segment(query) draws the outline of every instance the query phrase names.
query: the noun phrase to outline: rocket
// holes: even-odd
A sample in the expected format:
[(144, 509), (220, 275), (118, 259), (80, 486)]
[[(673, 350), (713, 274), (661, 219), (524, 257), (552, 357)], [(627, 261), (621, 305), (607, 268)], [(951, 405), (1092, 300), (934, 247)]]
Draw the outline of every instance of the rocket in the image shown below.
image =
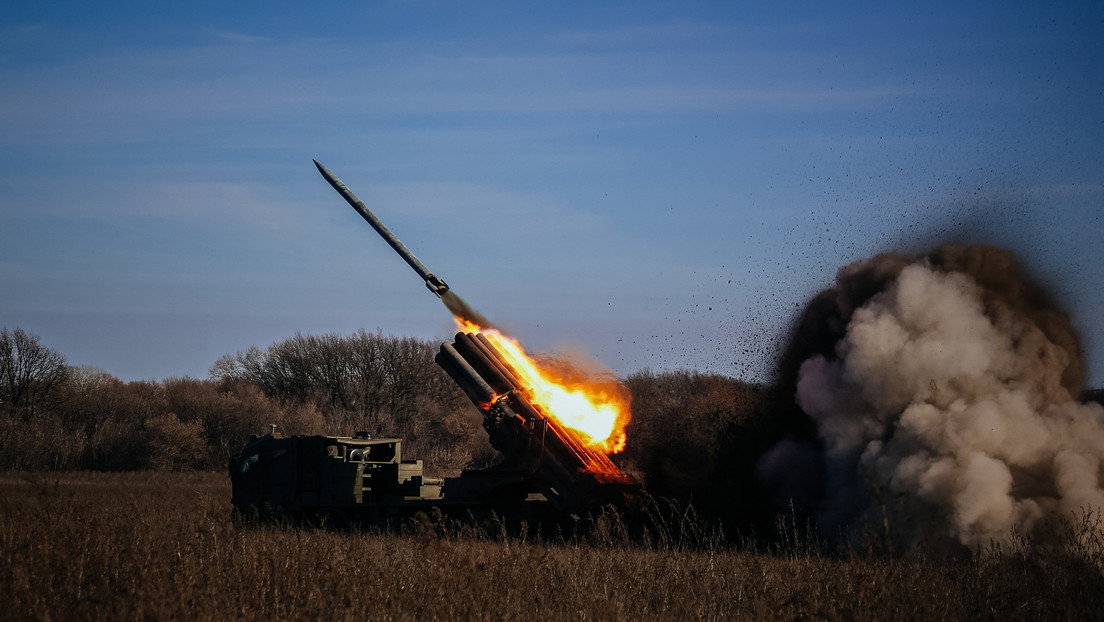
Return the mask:
[(325, 166), (316, 160), (312, 160), (322, 175), (339, 194), (363, 217), (424, 281), (428, 289), (440, 298), (449, 292), (449, 286), (442, 280), (431, 272), (416, 257), (365, 205), (352, 191)]

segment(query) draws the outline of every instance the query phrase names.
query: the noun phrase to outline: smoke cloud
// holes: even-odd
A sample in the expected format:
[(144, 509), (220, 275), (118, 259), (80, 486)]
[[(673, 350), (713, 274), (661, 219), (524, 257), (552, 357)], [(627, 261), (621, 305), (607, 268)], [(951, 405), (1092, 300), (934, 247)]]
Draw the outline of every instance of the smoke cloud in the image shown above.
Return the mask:
[(1040, 290), (1027, 280), (1009, 253), (991, 246), (946, 246), (924, 256), (882, 255), (847, 266), (837, 274), (837, 287), (811, 303), (796, 342), (796, 402), (815, 424), (815, 442), (787, 439), (764, 457), (759, 468), (767, 479), (779, 482), (802, 479), (792, 471), (810, 463), (809, 452), (817, 452), (823, 470), (816, 495), (791, 490), (795, 497), (815, 498), (820, 526), (828, 533), (854, 528), (864, 514), (882, 510), (903, 545), (943, 543), (970, 547), (1008, 541), (1013, 532), (1032, 534), (1086, 509), (1104, 510), (1104, 407), (1080, 403), (1082, 371), (1078, 341), (1065, 314), (1053, 309)]

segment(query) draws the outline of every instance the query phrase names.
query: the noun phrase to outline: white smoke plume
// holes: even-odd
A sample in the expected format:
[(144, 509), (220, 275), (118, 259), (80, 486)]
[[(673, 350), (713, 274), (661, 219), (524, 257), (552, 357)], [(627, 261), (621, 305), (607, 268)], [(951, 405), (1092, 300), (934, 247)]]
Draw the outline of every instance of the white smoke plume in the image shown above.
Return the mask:
[(815, 422), (826, 472), (820, 514), (823, 525), (842, 527), (879, 499), (907, 543), (956, 542), (971, 548), (1008, 540), (1013, 533), (1029, 534), (1086, 509), (1104, 510), (1104, 407), (1079, 403), (1081, 372), (1078, 346), (1065, 315), (1050, 309), (1020, 275), (1008, 253), (992, 247), (946, 247), (925, 257), (882, 256), (841, 269), (834, 308), (837, 339), (830, 351), (812, 355), (801, 364), (797, 382), (797, 403)]

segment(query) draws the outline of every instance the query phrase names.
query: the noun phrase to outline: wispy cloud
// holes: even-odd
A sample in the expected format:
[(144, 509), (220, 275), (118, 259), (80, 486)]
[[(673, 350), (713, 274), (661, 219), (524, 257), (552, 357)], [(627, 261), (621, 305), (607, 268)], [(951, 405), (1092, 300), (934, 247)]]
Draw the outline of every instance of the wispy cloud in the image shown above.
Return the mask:
[(121, 141), (178, 134), (227, 118), (278, 123), (281, 118), (314, 114), (386, 115), (391, 116), (479, 114), (545, 115), (549, 114), (658, 115), (716, 113), (729, 114), (859, 108), (931, 94), (931, 86), (895, 83), (862, 83), (841, 75), (837, 81), (809, 75), (807, 68), (772, 67), (739, 66), (739, 59), (699, 54), (654, 56), (655, 67), (630, 54), (611, 52), (459, 56), (424, 53), (382, 62), (378, 45), (338, 43), (316, 40), (275, 41), (267, 38), (218, 31), (215, 43), (197, 47), (167, 48), (70, 57), (30, 71), (11, 66), (0, 70), (8, 89), (0, 104), (0, 142), (9, 144), (36, 141), (66, 142)]
[(213, 30), (207, 30), (208, 33), (217, 39), (234, 44), (256, 45), (268, 43), (273, 40), (269, 37), (259, 36), (236, 32)]

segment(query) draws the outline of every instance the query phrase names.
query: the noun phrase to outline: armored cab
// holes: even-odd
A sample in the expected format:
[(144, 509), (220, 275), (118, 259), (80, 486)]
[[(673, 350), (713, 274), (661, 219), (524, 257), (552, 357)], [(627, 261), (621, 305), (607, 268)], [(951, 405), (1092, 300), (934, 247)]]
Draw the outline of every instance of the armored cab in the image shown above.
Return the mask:
[(400, 439), (386, 438), (373, 439), (365, 435), (350, 437), (328, 436), (284, 436), (274, 431), (263, 436), (254, 436), (241, 452), (230, 459), (229, 467), (234, 508), (241, 513), (264, 515), (275, 513), (292, 516), (310, 516), (353, 511), (362, 515), (348, 518), (381, 518), (432, 505), (442, 498), (443, 479), (424, 477), (422, 460), (402, 460)]

